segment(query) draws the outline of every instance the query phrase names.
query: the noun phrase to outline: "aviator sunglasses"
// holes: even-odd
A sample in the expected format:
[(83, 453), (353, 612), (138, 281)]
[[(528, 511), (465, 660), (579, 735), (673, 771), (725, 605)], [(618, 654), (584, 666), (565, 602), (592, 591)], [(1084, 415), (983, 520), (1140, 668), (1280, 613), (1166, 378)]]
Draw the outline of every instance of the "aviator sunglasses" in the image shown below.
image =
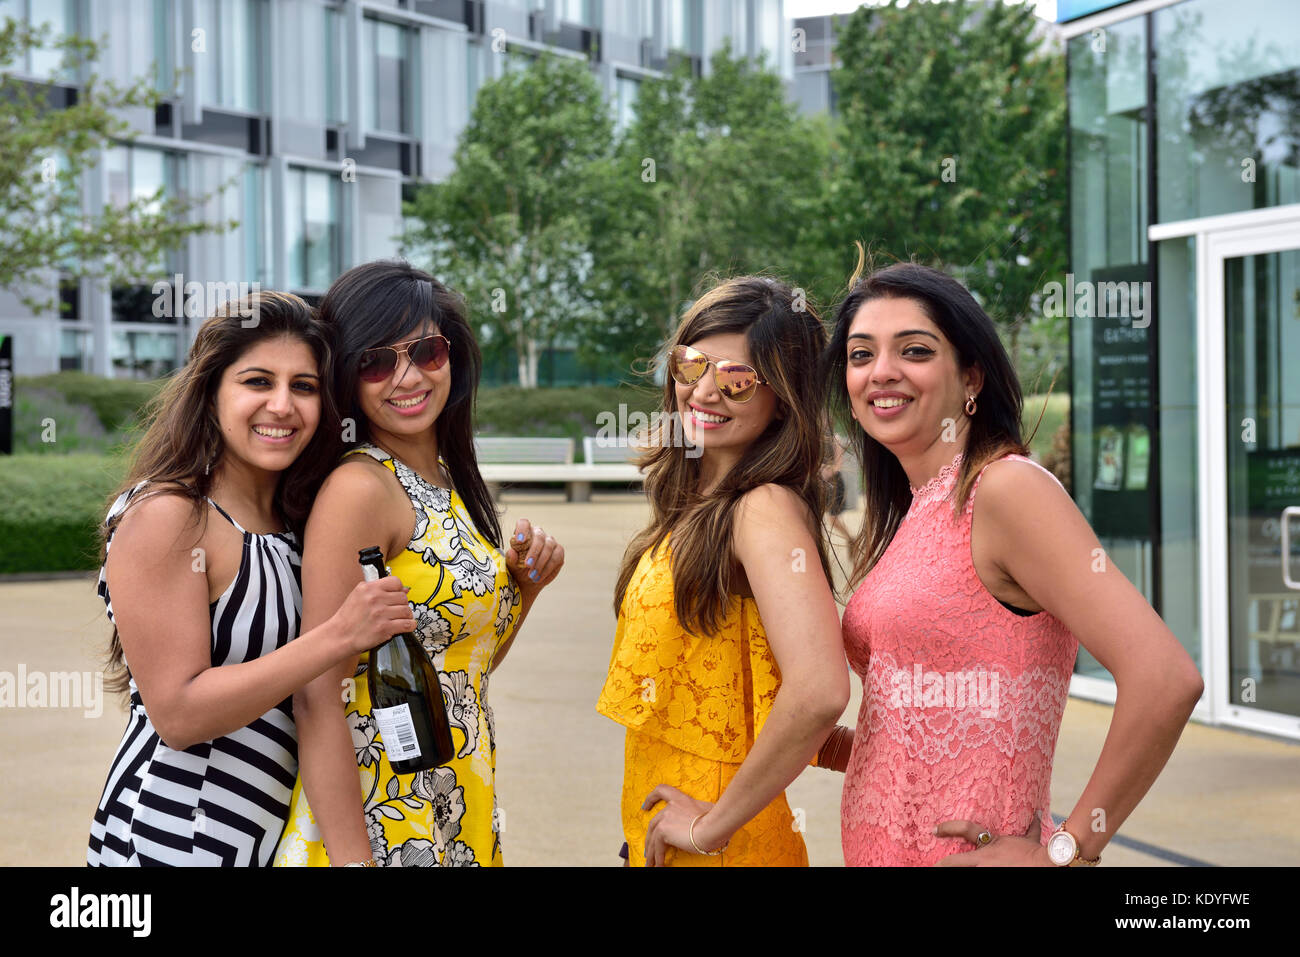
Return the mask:
[(756, 394), (758, 386), (767, 384), (765, 380), (760, 379), (756, 370), (742, 363), (710, 356), (689, 346), (679, 345), (671, 350), (669, 356), (669, 370), (674, 380), (683, 385), (691, 385), (700, 379), (712, 362), (714, 369), (715, 384), (719, 392), (729, 400), (739, 403), (748, 402)]
[(362, 353), (359, 368), (360, 380), (370, 383), (382, 382), (393, 374), (402, 355), (407, 355), (412, 363), (424, 371), (435, 371), (445, 365), (449, 357), (449, 340), (440, 334), (409, 341), (401, 350), (386, 346), (366, 350)]

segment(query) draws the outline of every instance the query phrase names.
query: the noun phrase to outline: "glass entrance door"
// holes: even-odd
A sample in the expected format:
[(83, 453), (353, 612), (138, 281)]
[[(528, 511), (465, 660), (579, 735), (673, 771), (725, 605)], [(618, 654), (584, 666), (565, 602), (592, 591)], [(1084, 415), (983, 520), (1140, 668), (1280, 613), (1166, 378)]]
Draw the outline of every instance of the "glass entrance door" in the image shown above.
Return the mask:
[(1281, 716), (1300, 717), (1300, 247), (1238, 256), (1227, 255), (1221, 260), (1226, 378), (1227, 610), (1228, 614), (1227, 697), (1232, 707)]

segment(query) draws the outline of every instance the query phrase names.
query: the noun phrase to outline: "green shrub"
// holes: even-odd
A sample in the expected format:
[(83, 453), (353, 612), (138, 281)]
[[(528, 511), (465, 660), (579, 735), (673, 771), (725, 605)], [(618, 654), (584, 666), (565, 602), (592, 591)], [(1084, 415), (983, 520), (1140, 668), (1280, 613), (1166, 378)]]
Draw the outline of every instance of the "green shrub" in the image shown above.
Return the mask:
[(124, 476), (125, 462), (121, 457), (83, 454), (53, 455), (22, 454), (0, 457), (0, 562), (0, 573), (95, 569), (99, 563), (98, 528), (104, 517), (108, 497)]
[(86, 405), (93, 411), (106, 432), (111, 433), (128, 429), (140, 416), (141, 411), (147, 403), (161, 388), (165, 380), (144, 381), (106, 378), (79, 372), (62, 372), (38, 377), (19, 377), (16, 381), (16, 390), (20, 393), (25, 389), (47, 389), (61, 394), (70, 405)]
[[(117, 452), (137, 437), (133, 433), (144, 407), (162, 386), (162, 380), (148, 382), (108, 379), (77, 372), (64, 372), (38, 377), (20, 377), (16, 379), (14, 442), (15, 452), (40, 454), (107, 453)], [(55, 441), (49, 441), (49, 420), (54, 422)]]

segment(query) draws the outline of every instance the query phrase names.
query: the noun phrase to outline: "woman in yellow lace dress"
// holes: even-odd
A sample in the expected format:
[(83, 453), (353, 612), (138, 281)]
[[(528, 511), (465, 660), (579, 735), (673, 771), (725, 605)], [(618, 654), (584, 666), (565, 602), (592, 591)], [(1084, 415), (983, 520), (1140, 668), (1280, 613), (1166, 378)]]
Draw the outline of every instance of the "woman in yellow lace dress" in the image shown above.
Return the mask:
[(349, 452), (323, 485), (308, 521), (302, 573), (304, 623), (330, 613), (342, 590), (360, 577), (359, 549), (380, 546), (392, 573), (408, 587), (420, 641), (439, 675), (457, 754), (444, 766), (410, 774), (395, 774), (372, 715), (366, 684), (366, 655), (324, 675), (293, 696), (301, 770), (275, 860), (276, 865), (489, 866), (502, 864), (499, 821), (495, 803), (495, 735), (488, 697), (489, 676), (501, 662), (537, 594), (560, 571), (564, 550), (550, 537), (521, 518), (504, 552), (494, 504), (478, 471), (473, 450), (472, 411), (480, 358), (459, 299), (432, 277), (401, 262), (376, 262), (356, 267), (337, 279), (320, 304), (321, 320), (335, 330), (338, 350), (333, 387), (362, 444)]
[(673, 337), (662, 416), (643, 462), (653, 521), (631, 543), (623, 561), (614, 603), (619, 619), (608, 677), (597, 710), (627, 727), (622, 813), (629, 865), (807, 865), (802, 818), (790, 811), (783, 789), (807, 766), (846, 705), (850, 689), (820, 525), (826, 491), (820, 475), (826, 453), (817, 368), (825, 336), (816, 314), (781, 283), (761, 276), (727, 280), (696, 301)]

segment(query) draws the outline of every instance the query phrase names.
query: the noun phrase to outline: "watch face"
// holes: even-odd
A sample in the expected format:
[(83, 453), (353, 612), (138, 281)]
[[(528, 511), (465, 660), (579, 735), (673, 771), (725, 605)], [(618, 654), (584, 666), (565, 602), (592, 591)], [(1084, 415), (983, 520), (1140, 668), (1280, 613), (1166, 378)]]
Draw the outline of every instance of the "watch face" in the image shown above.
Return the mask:
[(1073, 836), (1066, 832), (1062, 831), (1053, 835), (1049, 840), (1047, 847), (1050, 860), (1056, 865), (1061, 866), (1070, 864), (1075, 857), (1077, 846)]

